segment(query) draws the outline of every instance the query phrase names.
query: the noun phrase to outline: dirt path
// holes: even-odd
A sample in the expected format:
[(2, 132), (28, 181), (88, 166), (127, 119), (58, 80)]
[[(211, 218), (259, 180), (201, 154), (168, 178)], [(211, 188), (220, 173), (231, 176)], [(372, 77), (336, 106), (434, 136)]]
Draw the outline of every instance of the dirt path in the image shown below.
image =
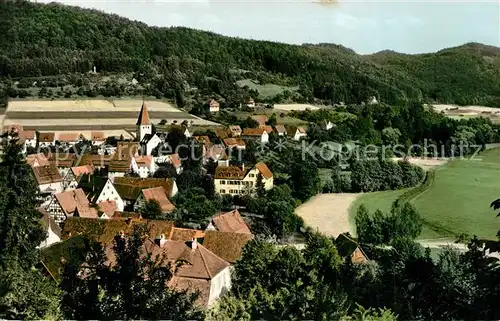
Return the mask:
[(361, 194), (349, 193), (342, 193), (340, 194), (321, 194), (316, 196), (307, 202), (298, 207), (295, 212), (299, 216), (303, 218), (305, 224), (326, 235), (335, 237), (344, 232), (354, 233), (349, 222), (349, 208), (351, 205)]

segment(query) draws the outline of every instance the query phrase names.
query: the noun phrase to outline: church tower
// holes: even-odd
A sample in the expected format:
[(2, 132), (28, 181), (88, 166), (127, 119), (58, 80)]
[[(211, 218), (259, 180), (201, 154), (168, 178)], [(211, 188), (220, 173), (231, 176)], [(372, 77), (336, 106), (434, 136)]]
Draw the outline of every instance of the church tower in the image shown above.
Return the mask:
[(136, 132), (136, 136), (139, 141), (142, 141), (145, 135), (149, 134), (150, 136), (152, 133), (152, 124), (151, 124), (149, 115), (145, 102), (143, 102), (138, 118), (136, 125), (137, 127)]

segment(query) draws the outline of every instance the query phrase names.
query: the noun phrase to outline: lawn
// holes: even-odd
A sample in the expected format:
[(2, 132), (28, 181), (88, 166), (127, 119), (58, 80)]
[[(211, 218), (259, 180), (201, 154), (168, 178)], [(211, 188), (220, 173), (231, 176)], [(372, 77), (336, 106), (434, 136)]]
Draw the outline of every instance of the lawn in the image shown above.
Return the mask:
[(418, 209), (423, 219), (430, 223), (435, 232), (433, 233), (427, 228), (420, 238), (430, 238), (435, 235), (446, 236), (453, 234), (465, 233), (483, 238), (494, 238), (500, 227), (500, 221), (495, 217), (495, 213), (489, 206), (492, 201), (500, 197), (500, 149), (492, 149), (481, 154), (473, 160), (456, 160), (436, 170), (435, 182), (429, 189), (415, 198), (412, 202)]
[(237, 80), (237, 84), (242, 87), (246, 85), (251, 89), (257, 90), (259, 93), (259, 97), (266, 98), (271, 98), (284, 91), (285, 90), (292, 92), (298, 90), (298, 87), (280, 86), (282, 85), (268, 84), (262, 85), (255, 81), (250, 79), (246, 79), (238, 81)]

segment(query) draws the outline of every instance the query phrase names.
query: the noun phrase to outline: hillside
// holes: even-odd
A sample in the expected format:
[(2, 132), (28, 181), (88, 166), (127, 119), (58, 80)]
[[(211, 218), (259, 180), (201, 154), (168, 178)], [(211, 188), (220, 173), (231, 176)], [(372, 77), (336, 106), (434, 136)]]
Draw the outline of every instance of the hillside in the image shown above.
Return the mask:
[[(445, 103), (476, 104), (500, 106), (500, 49), (476, 44), (470, 44), (429, 54), (409, 55), (387, 52), (366, 56), (361, 56), (342, 46), (330, 44), (306, 45), (300, 46), (227, 37), (212, 33), (184, 28), (164, 28), (150, 27), (143, 23), (96, 11), (55, 4), (45, 5), (19, 1), (17, 2), (0, 2), (0, 75), (15, 78), (84, 74), (96, 66), (99, 72), (118, 73), (131, 73), (144, 86), (141, 93), (174, 99), (182, 106), (194, 87), (200, 91), (192, 97), (216, 95), (233, 104), (257, 93), (247, 88), (240, 88), (235, 82), (239, 80), (252, 79), (262, 84), (269, 83), (282, 86), (299, 87), (295, 93), (267, 100), (274, 102), (289, 100), (309, 102), (319, 99), (326, 103), (358, 103), (373, 95), (383, 102), (393, 103), (417, 99), (433, 100)], [(92, 84), (83, 79), (74, 81), (81, 89), (79, 94), (96, 95)], [(127, 92), (118, 84), (103, 91), (111, 96)], [(4, 95), (14, 96), (20, 93), (10, 90), (8, 81), (4, 80)], [(235, 73), (231, 70), (244, 70), (244, 73)]]

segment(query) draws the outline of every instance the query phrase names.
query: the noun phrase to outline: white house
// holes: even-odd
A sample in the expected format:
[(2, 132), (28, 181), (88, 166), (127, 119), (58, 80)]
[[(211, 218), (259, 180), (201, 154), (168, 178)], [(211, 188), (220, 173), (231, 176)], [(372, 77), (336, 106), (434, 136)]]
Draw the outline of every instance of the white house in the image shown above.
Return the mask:
[(55, 145), (55, 133), (51, 132), (47, 132), (43, 133), (41, 131), (38, 135), (38, 141), (39, 147), (49, 147)]
[(101, 177), (96, 175), (89, 175), (85, 174), (80, 177), (78, 188), (82, 188), (90, 202), (94, 204), (98, 204), (105, 201), (116, 201), (116, 207), (118, 211), (123, 211), (125, 207), (125, 203), (110, 179), (105, 177)]
[(158, 167), (154, 161), (152, 156), (137, 156), (132, 159), (131, 167), (133, 172), (138, 174), (141, 178), (146, 178), (153, 175), (156, 171)]
[(332, 129), (334, 126), (334, 124), (330, 121), (325, 121), (324, 124), (325, 129), (328, 130)]
[(104, 144), (106, 140), (106, 136), (105, 136), (104, 132), (91, 132), (90, 140), (93, 146), (100, 146)]
[(37, 248), (43, 248), (48, 247), (52, 245), (61, 241), (61, 228), (54, 220), (45, 209), (39, 207), (39, 210), (43, 215), (40, 221), (42, 226), (47, 233), (46, 238), (41, 242)]
[(269, 135), (265, 128), (245, 128), (242, 133), (242, 137), (244, 138), (251, 139), (256, 139), (258, 142), (263, 143), (268, 143), (269, 139)]
[(80, 135), (79, 133), (67, 132), (61, 132), (63, 133), (59, 133), (57, 138), (55, 140), (59, 142), (60, 146), (64, 146), (65, 147), (70, 148), (77, 144), (80, 140)]
[(20, 142), (24, 144), (23, 148), (23, 152), (26, 153), (27, 148), (36, 148), (37, 144), (37, 140), (35, 131), (27, 131), (23, 130), (18, 133)]
[(287, 133), (288, 135), (292, 140), (299, 141), (303, 138), (307, 137), (307, 135), (306, 130), (302, 127), (291, 126), (287, 129)]
[(253, 195), (258, 181), (259, 173), (262, 177), (262, 181), (265, 190), (269, 190), (273, 188), (273, 175), (265, 163), (260, 162), (250, 169), (245, 169), (245, 167), (229, 166), (218, 166), (215, 170), (215, 176), (214, 183), (216, 192), (222, 195)]
[(59, 193), (63, 191), (63, 178), (55, 165), (48, 165), (46, 166), (42, 166), (32, 167), (33, 173), (41, 194), (42, 200), (44, 202), (49, 201), (52, 194)]
[(287, 135), (287, 131), (284, 125), (276, 125), (274, 126), (275, 128), (276, 133), (277, 131), (278, 136), (285, 136)]
[(118, 160), (114, 160), (110, 161), (108, 168), (108, 177), (112, 182), (118, 177), (123, 177), (128, 173), (132, 171), (132, 163), (134, 163), (134, 158), (129, 158), (131, 159)]
[(142, 154), (148, 156), (152, 154), (153, 149), (157, 147), (162, 141), (161, 140), (156, 133), (154, 134), (145, 134), (140, 142)]
[(238, 125), (232, 125), (234, 126), (230, 126), (229, 129), (231, 133), (232, 137), (238, 137), (242, 134), (242, 130), (240, 126)]
[(212, 99), (209, 103), (209, 111), (212, 113), (219, 112), (220, 105), (219, 104), (216, 100)]
[(251, 98), (247, 101), (246, 106), (250, 108), (255, 108), (255, 102), (253, 98)]
[[(166, 236), (162, 234), (159, 239), (148, 239), (144, 244), (144, 249), (153, 259), (165, 257), (164, 265), (173, 263), (178, 267), (168, 285), (170, 287), (180, 291), (186, 290), (189, 292), (198, 292), (200, 295), (195, 304), (205, 307), (209, 307), (215, 303), (219, 297), (230, 290), (231, 284), (231, 269), (230, 264), (197, 242), (195, 238), (188, 242), (167, 240)], [(185, 253), (189, 253), (189, 262), (186, 261)]]

